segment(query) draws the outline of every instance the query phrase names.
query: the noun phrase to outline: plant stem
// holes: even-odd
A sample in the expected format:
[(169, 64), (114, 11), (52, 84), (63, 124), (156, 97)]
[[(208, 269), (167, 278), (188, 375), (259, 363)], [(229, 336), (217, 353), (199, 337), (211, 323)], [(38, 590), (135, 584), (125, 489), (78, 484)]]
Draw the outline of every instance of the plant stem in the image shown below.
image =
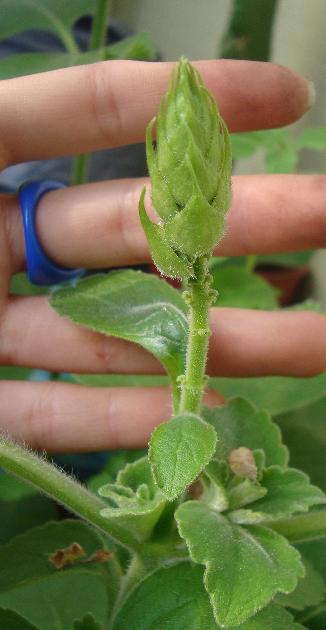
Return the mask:
[(108, 21), (110, 10), (111, 0), (97, 0), (97, 7), (95, 15), (93, 20), (92, 29), (89, 47), (89, 50), (95, 50), (99, 49), (103, 47), (105, 43), (108, 26)]
[(276, 522), (269, 522), (267, 526), (286, 537), (291, 542), (297, 543), (320, 538), (326, 537), (326, 509), (322, 509), (299, 515), (287, 519), (283, 519)]
[(189, 306), (189, 332), (187, 349), (185, 374), (181, 380), (181, 395), (179, 413), (199, 413), (204, 389), (206, 381), (205, 372), (210, 332), (208, 317), (209, 311), (209, 307), (212, 301), (212, 291), (211, 287), (212, 277), (208, 272), (208, 264), (207, 257), (202, 257), (197, 260), (194, 266), (196, 277), (188, 282), (188, 291), (184, 292), (184, 297), (186, 302)]
[[(104, 60), (104, 48), (108, 26), (108, 22), (111, 0), (97, 0), (97, 8), (93, 20), (89, 46), (89, 50), (98, 50), (98, 61)], [(79, 155), (74, 159), (71, 180), (72, 185), (79, 185), (88, 180), (88, 170), (90, 158), (89, 154), (84, 153)]]
[(255, 255), (248, 255), (246, 258), (245, 267), (246, 271), (251, 272), (253, 272), (257, 261), (257, 256)]
[(97, 528), (114, 539), (119, 544), (131, 551), (138, 549), (139, 545), (128, 532), (117, 526), (107, 519), (101, 516), (100, 510), (107, 507), (106, 503), (75, 480), (32, 452), (4, 437), (0, 437), (0, 466), (25, 481), (35, 486), (56, 501), (63, 504), (70, 510), (83, 518)]

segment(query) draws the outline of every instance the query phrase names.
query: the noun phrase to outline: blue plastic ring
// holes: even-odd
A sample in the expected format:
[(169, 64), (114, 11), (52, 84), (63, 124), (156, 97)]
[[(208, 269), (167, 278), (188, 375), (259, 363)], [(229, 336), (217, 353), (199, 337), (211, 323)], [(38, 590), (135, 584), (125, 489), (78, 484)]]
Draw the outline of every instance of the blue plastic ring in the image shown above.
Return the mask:
[(26, 258), (27, 274), (31, 283), (37, 285), (52, 285), (78, 278), (86, 271), (81, 268), (68, 268), (58, 265), (49, 259), (43, 250), (38, 240), (36, 229), (36, 213), (39, 200), (43, 195), (52, 190), (64, 188), (64, 184), (54, 180), (35, 180), (22, 185), (19, 190), (19, 197), (23, 221), (26, 252)]

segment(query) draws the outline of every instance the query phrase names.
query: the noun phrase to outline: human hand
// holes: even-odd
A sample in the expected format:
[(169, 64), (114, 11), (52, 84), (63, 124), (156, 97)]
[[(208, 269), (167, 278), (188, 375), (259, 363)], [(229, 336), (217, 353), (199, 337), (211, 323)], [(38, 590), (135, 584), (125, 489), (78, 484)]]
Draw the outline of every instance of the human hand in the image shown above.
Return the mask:
[[(107, 62), (5, 81), (0, 84), (1, 167), (31, 160), (97, 150), (143, 140), (147, 122), (153, 117), (169, 80), (172, 65), (134, 62)], [(97, 389), (54, 382), (40, 383), (0, 381), (0, 427), (35, 447), (55, 451), (92, 450), (135, 447), (145, 445), (154, 426), (171, 415), (169, 392), (162, 389)], [(25, 255), (21, 216), (16, 198), (2, 195), (1, 200), (0, 227), (0, 364), (12, 364), (59, 371), (83, 372), (144, 373), (159, 372), (160, 368), (153, 358), (137, 346), (81, 328), (60, 317), (51, 309), (46, 298), (7, 296), (11, 274), (24, 269)], [(146, 240), (138, 219), (138, 199), (145, 179), (111, 181), (52, 191), (40, 200), (37, 221), (40, 242), (50, 258), (64, 266), (94, 268), (112, 267), (149, 262)], [(326, 369), (326, 318), (316, 313), (261, 312), (240, 309), (220, 308), (211, 310), (212, 337), (208, 370), (211, 375), (242, 376), (275, 374), (309, 376)], [(238, 255), (285, 251), (324, 246), (326, 238), (324, 203), (325, 176), (269, 176), (235, 177), (233, 203), (227, 219), (227, 232), (217, 250), (218, 255)], [(252, 62), (211, 61), (198, 64), (207, 85), (217, 98), (219, 108), (232, 132), (286, 125), (300, 117), (309, 105), (309, 91), (304, 79), (279, 66)], [(207, 402), (220, 402), (216, 393), (210, 393)]]

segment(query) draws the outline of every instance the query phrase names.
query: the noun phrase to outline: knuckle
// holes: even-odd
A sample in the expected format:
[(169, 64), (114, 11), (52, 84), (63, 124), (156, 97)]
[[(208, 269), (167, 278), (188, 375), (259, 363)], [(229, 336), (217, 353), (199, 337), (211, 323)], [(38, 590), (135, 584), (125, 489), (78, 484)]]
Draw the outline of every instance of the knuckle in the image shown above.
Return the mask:
[(108, 75), (106, 63), (102, 62), (101, 63), (93, 64), (88, 67), (88, 76), (85, 78), (89, 80), (90, 88), (90, 102), (92, 117), (97, 128), (99, 137), (103, 139), (105, 144), (112, 146), (119, 145), (122, 134), (122, 123), (120, 110), (114, 86), (115, 82), (113, 78), (115, 62), (111, 62), (111, 66), (110, 75)]

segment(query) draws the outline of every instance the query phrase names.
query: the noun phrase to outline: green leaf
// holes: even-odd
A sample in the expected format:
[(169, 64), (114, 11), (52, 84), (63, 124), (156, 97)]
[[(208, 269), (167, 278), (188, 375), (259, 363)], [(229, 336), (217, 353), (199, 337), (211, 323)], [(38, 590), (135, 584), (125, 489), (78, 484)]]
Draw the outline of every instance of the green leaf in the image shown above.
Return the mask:
[[(68, 67), (95, 63), (99, 61), (115, 59), (142, 59), (149, 60), (154, 58), (152, 41), (149, 35), (140, 33), (115, 44), (91, 51), (81, 52), (77, 50), (74, 52), (52, 53), (19, 53), (0, 59), (0, 79), (10, 78), (42, 72)], [(33, 287), (30, 293), (42, 294), (50, 292), (48, 288)], [(23, 277), (26, 274), (16, 274)]]
[(326, 595), (326, 585), (320, 573), (306, 560), (302, 558), (305, 569), (305, 576), (299, 580), (296, 588), (291, 594), (279, 594), (276, 598), (276, 602), (281, 605), (298, 611), (301, 611), (308, 607), (319, 605), (324, 599)]
[(1, 515), (0, 524), (0, 544), (8, 543), (14, 536), (24, 533), (31, 528), (45, 523), (50, 520), (55, 520), (59, 518), (59, 514), (56, 506), (54, 502), (46, 497), (38, 494), (27, 495), (19, 500), (11, 498), (5, 501), (0, 501), (0, 511)]
[(123, 39), (116, 43), (111, 45), (106, 48), (106, 59), (131, 59), (153, 61), (157, 56), (157, 50), (152, 35), (146, 32), (142, 32)]
[(64, 33), (68, 32), (78, 18), (84, 15), (93, 15), (95, 11), (95, 4), (93, 0), (74, 0), (72, 3), (65, 0), (0, 0), (0, 39), (7, 38), (17, 33), (30, 29), (40, 29), (49, 30), (60, 36)]
[(303, 267), (308, 265), (314, 253), (314, 250), (305, 250), (297, 252), (290, 252), (278, 254), (257, 255), (257, 264), (262, 264), (275, 265), (283, 267)]
[(106, 483), (113, 483), (115, 480), (120, 470), (124, 468), (127, 464), (135, 461), (145, 455), (145, 449), (134, 449), (132, 450), (123, 450), (112, 453), (109, 454), (106, 463), (99, 473), (90, 477), (87, 481), (87, 487), (95, 493), (99, 490), (98, 489)]
[(296, 144), (298, 148), (302, 148), (316, 150), (326, 150), (326, 126), (321, 126), (319, 127), (306, 128), (302, 131), (296, 139)]
[(98, 490), (99, 494), (109, 500), (108, 507), (101, 510), (101, 515), (113, 522), (122, 530), (126, 530), (133, 538), (138, 543), (149, 539), (154, 528), (161, 516), (166, 505), (166, 501), (163, 495), (155, 485), (150, 466), (147, 457), (143, 458), (135, 462), (129, 464), (118, 473), (116, 484), (106, 484)]
[(22, 615), (41, 630), (57, 630), (58, 627), (69, 628), (75, 620), (90, 612), (102, 623), (106, 621), (113, 599), (113, 592), (118, 587), (114, 579), (113, 564), (110, 562), (98, 564), (91, 562), (84, 563), (78, 562), (63, 569), (56, 569), (49, 559), (49, 555), (76, 542), (81, 545), (87, 556), (105, 548), (104, 539), (80, 520), (67, 520), (59, 523), (48, 523), (44, 526), (35, 528), (23, 535), (15, 537), (9, 544), (0, 547), (0, 606), (10, 608)]
[(264, 409), (273, 415), (283, 414), (283, 413), (301, 408), (308, 404), (324, 397), (326, 389), (326, 371), (318, 376), (307, 378), (280, 377), (276, 376), (252, 378), (210, 378), (210, 385), (222, 393), (227, 400), (237, 396), (244, 397), (260, 409)]
[(194, 566), (189, 563), (179, 563), (174, 566), (160, 569), (145, 578), (130, 594), (114, 621), (112, 630), (120, 630), (124, 629), (133, 630), (211, 630), (216, 627), (211, 607), (202, 582), (203, 571), (201, 567)]
[(32, 374), (33, 370), (26, 368), (22, 368), (14, 366), (0, 366), (0, 380), (28, 380)]
[(156, 376), (148, 375), (109, 374), (72, 374), (70, 375), (72, 382), (76, 382), (85, 385), (89, 385), (97, 387), (168, 387), (168, 378), (164, 375)]
[(77, 620), (74, 622), (72, 630), (103, 630), (104, 626), (103, 626), (94, 619), (93, 615), (89, 614), (86, 614), (82, 620)]
[(51, 296), (50, 303), (61, 315), (68, 317), (75, 322), (102, 333), (125, 339), (137, 343), (152, 353), (163, 365), (173, 379), (183, 372), (186, 339), (188, 327), (185, 304), (179, 292), (163, 280), (153, 275), (131, 270), (110, 272), (106, 275), (93, 276), (80, 281), (77, 286), (61, 289)]
[(0, 501), (16, 501), (26, 497), (33, 496), (38, 494), (37, 490), (33, 487), (29, 485), (11, 475), (4, 472), (0, 474)]
[(221, 407), (209, 408), (205, 408), (204, 413), (204, 417), (209, 423), (213, 425), (219, 438), (216, 448), (216, 456), (220, 459), (227, 460), (230, 452), (242, 446), (246, 446), (252, 450), (261, 449), (265, 452), (267, 466), (274, 464), (283, 466), (287, 464), (288, 458), (288, 453), (286, 447), (282, 444), (281, 435), (279, 428), (265, 411), (259, 411), (246, 400), (239, 398), (235, 398), (226, 405)]
[(326, 425), (325, 420), (326, 396), (319, 400), (298, 410), (294, 410), (277, 416), (275, 419), (281, 428), (284, 440), (291, 452), (291, 463), (295, 466), (305, 471), (310, 477), (313, 483), (318, 484), (326, 493), (325, 463), (326, 443)]
[(39, 630), (36, 626), (32, 624), (23, 617), (12, 610), (4, 609), (0, 609), (0, 627), (4, 630)]
[(243, 158), (249, 157), (255, 153), (260, 143), (254, 134), (250, 132), (244, 132), (240, 133), (234, 133), (230, 135), (232, 146), (232, 154), (234, 159)]
[(216, 301), (216, 306), (225, 307), (223, 306), (272, 310), (277, 308), (277, 296), (278, 292), (260, 276), (241, 267), (235, 266), (217, 266), (213, 272), (213, 288), (217, 290), (219, 294)]
[(158, 270), (164, 275), (170, 278), (176, 278), (185, 279), (190, 278), (193, 274), (193, 268), (177, 254), (165, 240), (164, 233), (162, 226), (151, 221), (147, 214), (144, 204), (145, 189), (143, 189), (139, 202), (139, 213), (141, 224), (145, 233), (153, 260)]
[(176, 511), (176, 518), (180, 534), (186, 542), (191, 558), (197, 563), (203, 564), (206, 568), (204, 581), (205, 587), (210, 597), (217, 623), (223, 626), (230, 627), (244, 622), (262, 608), (267, 605), (277, 592), (291, 592), (296, 586), (298, 578), (303, 576), (304, 570), (298, 552), (281, 536), (268, 528), (256, 525), (243, 527), (232, 523), (224, 516), (198, 501), (191, 501), (182, 504)]
[(237, 630), (304, 630), (304, 626), (295, 622), (291, 614), (283, 608), (274, 604), (270, 604), (246, 622), (237, 626)]
[[(49, 287), (33, 285), (29, 281), (26, 273), (18, 273), (13, 275), (11, 279), (9, 293), (15, 295), (43, 295), (49, 293)], [(1, 75), (1, 60), (0, 61), (0, 77)]]
[(208, 464), (214, 453), (217, 437), (214, 428), (193, 414), (183, 414), (175, 417), (165, 423), (159, 425), (152, 434), (149, 447), (149, 458), (156, 483), (168, 500), (172, 500), (178, 497), (197, 477), (204, 468)]
[(269, 173), (293, 173), (297, 170), (298, 155), (296, 150), (294, 146), (290, 145), (284, 145), (271, 150), (266, 153), (265, 160), (266, 171)]
[(252, 507), (253, 510), (264, 514), (268, 517), (274, 519), (290, 516), (295, 513), (306, 512), (314, 505), (323, 504), (326, 502), (326, 497), (320, 489), (310, 484), (308, 476), (298, 470), (291, 468), (285, 470), (278, 466), (270, 466), (263, 474), (261, 481), (262, 486), (267, 490), (267, 494), (255, 502)]

